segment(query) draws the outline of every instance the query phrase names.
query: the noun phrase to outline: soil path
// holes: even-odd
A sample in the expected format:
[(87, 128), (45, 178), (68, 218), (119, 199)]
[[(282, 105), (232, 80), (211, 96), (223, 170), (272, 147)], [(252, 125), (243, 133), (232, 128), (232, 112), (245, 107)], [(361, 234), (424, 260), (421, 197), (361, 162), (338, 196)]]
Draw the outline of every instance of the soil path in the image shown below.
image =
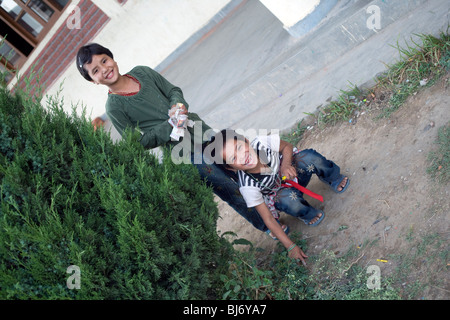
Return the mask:
[[(321, 203), (306, 196), (311, 205), (324, 210), (326, 217), (318, 227), (309, 227), (289, 215), (281, 213), (281, 221), (289, 225), (292, 231), (301, 232), (303, 238), (307, 239), (308, 248), (306, 253), (310, 256), (317, 254), (324, 249), (332, 250), (337, 255), (343, 254), (353, 247), (357, 247), (367, 241), (378, 240), (376, 245), (367, 248), (364, 257), (359, 263), (363, 265), (379, 264), (383, 273), (393, 269), (396, 264), (395, 259), (389, 259), (386, 264), (375, 261), (410, 250), (414, 243), (411, 238), (419, 239), (431, 234), (438, 234), (446, 240), (445, 245), (437, 250), (448, 250), (450, 198), (450, 185), (437, 184), (425, 171), (429, 165), (427, 158), (430, 151), (434, 150), (439, 128), (447, 124), (450, 120), (449, 73), (431, 87), (422, 89), (416, 94), (410, 97), (403, 106), (388, 118), (375, 119), (380, 112), (379, 107), (386, 103), (383, 92), (376, 92), (376, 99), (360, 114), (355, 124), (343, 123), (320, 130), (316, 129), (307, 132), (299, 144), (299, 149), (312, 148), (338, 164), (344, 174), (348, 175), (352, 182), (344, 194), (336, 194), (329, 189), (314, 176), (308, 187), (312, 190), (324, 196), (325, 202)], [(219, 201), (220, 218), (218, 222), (219, 235), (226, 231), (234, 231), (239, 238), (245, 238), (268, 253), (277, 249), (277, 242), (272, 240), (265, 234), (255, 229), (226, 204)], [(430, 287), (425, 294), (425, 298), (450, 299), (450, 283), (447, 272), (443, 272), (439, 287)], [(418, 266), (416, 276), (423, 272)], [(423, 259), (428, 259), (425, 252)]]

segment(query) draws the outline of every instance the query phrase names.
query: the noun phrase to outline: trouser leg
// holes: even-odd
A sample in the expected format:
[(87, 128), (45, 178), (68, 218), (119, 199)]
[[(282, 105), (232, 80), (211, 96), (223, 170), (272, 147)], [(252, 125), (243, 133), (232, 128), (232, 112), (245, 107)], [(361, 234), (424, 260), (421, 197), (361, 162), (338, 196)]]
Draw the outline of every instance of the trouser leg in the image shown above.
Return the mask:
[(312, 149), (306, 149), (308, 150), (303, 150), (296, 154), (293, 158), (293, 163), (297, 170), (299, 184), (306, 187), (310, 180), (312, 176), (312, 174), (316, 174), (320, 180), (326, 183), (330, 184), (335, 181), (340, 177), (340, 167), (333, 162), (327, 159), (319, 153)]
[[(313, 149), (307, 149), (295, 154), (293, 158), (293, 165), (296, 169), (298, 174), (298, 183), (305, 188), (311, 180), (312, 174), (316, 174), (320, 180), (330, 184), (340, 177), (340, 168), (334, 162), (327, 159)], [(311, 206), (304, 198), (302, 192), (294, 188), (284, 188), (278, 191), (275, 203), (275, 207), (279, 210), (307, 222), (316, 217), (322, 211)]]
[(311, 206), (303, 197), (303, 193), (295, 188), (282, 188), (277, 192), (277, 196), (275, 200), (275, 205), (276, 209), (277, 209), (302, 220), (308, 222), (319, 214), (321, 211)]
[(196, 157), (196, 162), (192, 161), (199, 171), (201, 177), (208, 185), (212, 187), (215, 194), (229, 205), (244, 218), (259, 230), (264, 231), (268, 230), (263, 220), (256, 210), (255, 208), (248, 208), (244, 199), (240, 193), (237, 181), (237, 175), (232, 171), (224, 169), (218, 165), (214, 164), (208, 164), (203, 160), (200, 164)]

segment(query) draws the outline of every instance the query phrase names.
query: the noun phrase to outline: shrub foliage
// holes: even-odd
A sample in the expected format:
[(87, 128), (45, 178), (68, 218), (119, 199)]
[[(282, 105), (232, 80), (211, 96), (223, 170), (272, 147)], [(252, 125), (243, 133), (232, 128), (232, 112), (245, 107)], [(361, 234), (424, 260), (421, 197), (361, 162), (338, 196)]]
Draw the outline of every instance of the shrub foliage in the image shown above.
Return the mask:
[[(129, 132), (121, 142), (114, 144), (107, 133), (102, 130), (94, 131), (83, 115), (66, 115), (58, 98), (50, 98), (45, 108), (22, 94), (12, 94), (2, 86), (0, 97), (0, 299), (203, 299), (209, 297), (218, 272), (217, 265), (225, 247), (216, 233), (217, 208), (210, 189), (202, 182), (193, 165), (174, 165), (167, 152), (162, 162), (142, 148), (133, 133)], [(72, 275), (66, 271), (71, 264), (80, 268), (80, 289), (68, 289), (67, 279)]]

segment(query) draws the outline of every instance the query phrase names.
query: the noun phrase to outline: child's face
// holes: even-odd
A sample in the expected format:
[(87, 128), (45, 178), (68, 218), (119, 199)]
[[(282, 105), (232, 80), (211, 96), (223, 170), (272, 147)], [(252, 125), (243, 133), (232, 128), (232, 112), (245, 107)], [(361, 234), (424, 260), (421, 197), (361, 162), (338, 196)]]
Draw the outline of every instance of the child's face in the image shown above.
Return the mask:
[(87, 62), (84, 66), (85, 70), (88, 72), (94, 83), (101, 84), (109, 86), (115, 83), (119, 78), (119, 72), (117, 64), (112, 58), (105, 54), (99, 55), (92, 55), (92, 62), (88, 64)]
[(228, 164), (232, 169), (245, 171), (250, 170), (256, 167), (258, 163), (258, 157), (254, 149), (249, 145), (248, 140), (243, 141), (231, 139), (226, 142), (223, 152), (223, 158), (226, 164)]

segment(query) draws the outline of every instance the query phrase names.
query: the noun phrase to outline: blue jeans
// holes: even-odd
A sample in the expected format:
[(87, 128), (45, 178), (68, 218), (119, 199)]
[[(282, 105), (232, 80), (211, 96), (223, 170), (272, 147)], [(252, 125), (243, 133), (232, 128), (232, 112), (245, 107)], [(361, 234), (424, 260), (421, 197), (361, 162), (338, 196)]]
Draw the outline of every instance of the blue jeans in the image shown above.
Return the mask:
[(225, 202), (229, 205), (244, 218), (259, 230), (264, 231), (268, 230), (263, 220), (258, 213), (255, 208), (248, 208), (244, 199), (240, 193), (238, 183), (238, 179), (237, 174), (232, 171), (223, 168), (215, 164), (206, 164), (202, 156), (200, 165), (200, 163), (198, 154), (195, 162), (193, 153), (190, 160), (198, 170), (202, 179), (206, 182), (208, 186), (212, 187), (214, 193)]
[[(308, 150), (303, 150), (293, 156), (293, 165), (297, 171), (298, 183), (305, 188), (311, 180), (312, 174), (316, 174), (320, 180), (331, 185), (334, 182), (341, 178), (339, 166), (324, 157), (313, 149), (306, 149)], [(308, 222), (319, 214), (321, 211), (311, 206), (304, 198), (302, 192), (294, 188), (283, 188), (278, 191), (275, 200), (275, 208), (290, 215), (301, 219), (306, 222)]]
[[(267, 231), (268, 229), (263, 220), (255, 208), (248, 208), (244, 199), (240, 193), (237, 181), (237, 176), (233, 171), (227, 170), (215, 164), (206, 164), (202, 157), (202, 163), (198, 164), (198, 158), (194, 163), (194, 154), (192, 154), (191, 160), (198, 170), (202, 179), (213, 188), (214, 193), (231, 206), (236, 211), (256, 228), (262, 231)], [(340, 168), (333, 162), (328, 160), (313, 149), (304, 150), (293, 156), (293, 166), (297, 169), (299, 185), (306, 187), (310, 180), (314, 172), (321, 180), (330, 184), (340, 177)], [(277, 209), (295, 217), (308, 221), (316, 217), (320, 210), (313, 208), (303, 197), (303, 193), (294, 188), (284, 188), (278, 191), (275, 203)]]

